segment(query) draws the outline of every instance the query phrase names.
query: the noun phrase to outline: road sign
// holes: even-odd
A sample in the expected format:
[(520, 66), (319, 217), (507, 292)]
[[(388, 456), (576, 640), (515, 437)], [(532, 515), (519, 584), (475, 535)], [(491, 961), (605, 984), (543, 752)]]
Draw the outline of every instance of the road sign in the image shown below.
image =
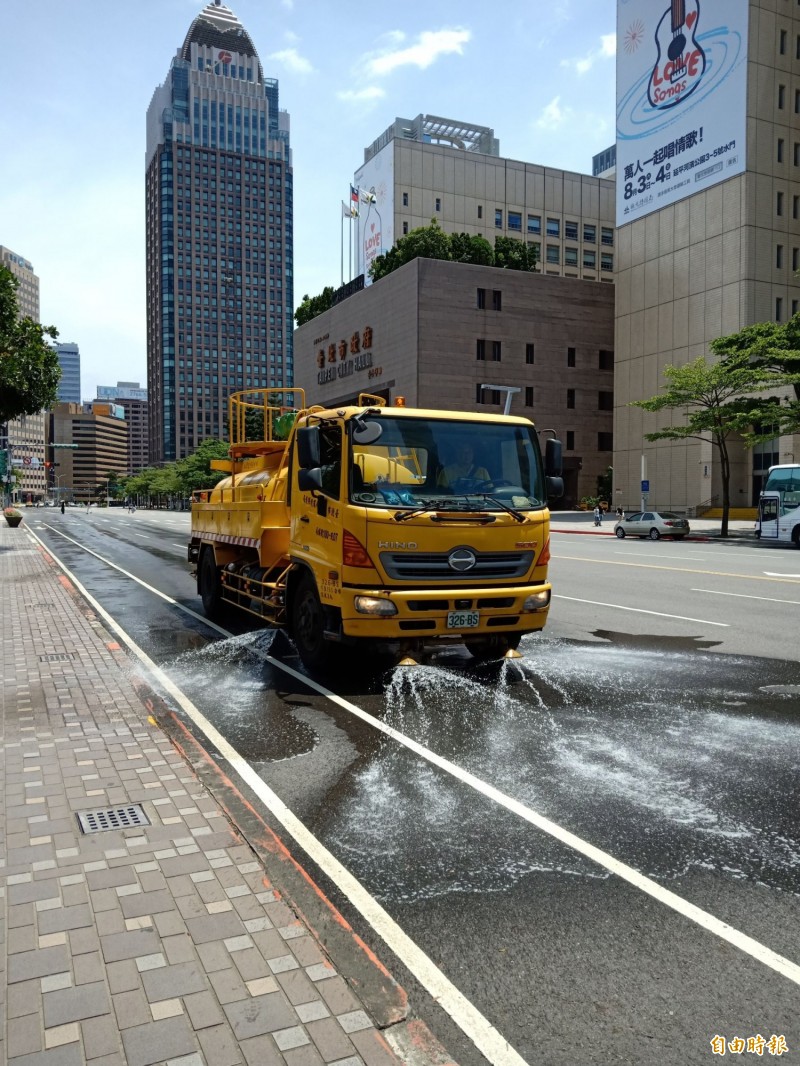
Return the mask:
[(641, 480), (641, 490), (642, 494), (649, 493), (649, 480)]

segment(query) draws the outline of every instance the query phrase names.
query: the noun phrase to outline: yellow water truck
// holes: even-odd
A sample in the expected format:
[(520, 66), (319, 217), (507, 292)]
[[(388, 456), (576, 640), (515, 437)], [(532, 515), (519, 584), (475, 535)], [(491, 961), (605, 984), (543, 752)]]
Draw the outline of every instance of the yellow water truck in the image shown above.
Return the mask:
[(211, 464), (228, 475), (210, 490), (193, 493), (189, 559), (206, 614), (213, 619), (232, 608), (286, 628), (310, 671), (323, 671), (342, 661), (345, 649), (391, 651), (408, 658), (446, 642), (461, 642), (476, 659), (498, 658), (515, 650), (524, 634), (544, 628), (550, 603), (548, 498), (562, 494), (560, 441), (547, 439), (544, 464), (534, 424), (522, 417), (407, 408), (400, 397), (391, 407), (377, 397), (362, 395), (356, 405), (331, 410), (306, 404), (303, 389), (236, 392), (229, 400), (230, 457)]

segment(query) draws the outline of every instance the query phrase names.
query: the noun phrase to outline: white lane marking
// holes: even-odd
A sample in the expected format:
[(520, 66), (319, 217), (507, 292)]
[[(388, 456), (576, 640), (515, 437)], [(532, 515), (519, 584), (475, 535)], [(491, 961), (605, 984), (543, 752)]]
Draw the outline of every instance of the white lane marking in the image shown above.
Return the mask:
[(691, 591), (709, 594), (754, 600), (795, 605), (800, 605), (800, 601), (789, 600), (770, 597), (758, 596), (704, 589), (691, 589)]
[[(657, 559), (679, 559), (685, 561), (702, 561), (700, 557), (687, 554), (679, 556), (661, 553), (659, 553)], [(616, 551), (614, 554), (637, 557), (650, 558), (654, 558), (651, 554), (645, 551), (636, 552), (632, 551)]]
[(765, 576), (784, 578), (791, 580), (800, 580), (800, 573), (794, 574), (789, 574), (764, 571)]
[(589, 600), (557, 594), (552, 597), (555, 599), (560, 599), (592, 605), (602, 606), (625, 611), (650, 615), (662, 618), (668, 618), (702, 624), (729, 628), (729, 624), (683, 616), (674, 615), (663, 612), (659, 612), (636, 608), (628, 607), (617, 604)]
[[(632, 885), (659, 902), (800, 986), (800, 966), (667, 889), (611, 855), (589, 843), (485, 782), (414, 741), (318, 683), (271, 656), (254, 650), (264, 661), (281, 670), (426, 760), (498, 804)], [(146, 657), (121, 628), (94, 599), (32, 531), (31, 535), (48, 551), (83, 593), (123, 638), (145, 661)], [(245, 778), (258, 793), (274, 795), (246, 762), (241, 761), (248, 774)], [(297, 841), (323, 869), (327, 869), (308, 849), (303, 841), (307, 837), (317, 845), (316, 839), (298, 822), (303, 838), (296, 836)], [(382, 908), (363, 889), (359, 882), (352, 879), (360, 900), (361, 894), (382, 913)], [(222, 748), (199, 722), (207, 722), (198, 710), (197, 724), (222, 752)], [(393, 945), (378, 925), (372, 925), (404, 962), (405, 958)], [(174, 690), (188, 705), (188, 700), (164, 674), (170, 692)], [(232, 634), (206, 619), (208, 626), (228, 636)], [(356, 903), (360, 912), (370, 922), (371, 909), (364, 910)], [(410, 940), (409, 945), (426, 961), (430, 962)], [(276, 796), (275, 802), (293, 818), (290, 812)], [(171, 601), (180, 609), (199, 617), (181, 604)], [(468, 1032), (454, 1014), (450, 1014), (464, 1032)], [(147, 588), (151, 588), (133, 575), (127, 575)], [(407, 940), (406, 934), (396, 926), (399, 935)], [(500, 1063), (505, 1064), (516, 1060), (501, 1058)], [(226, 748), (233, 751), (225, 740), (221, 739)], [(282, 822), (290, 833), (294, 834), (287, 823)], [(407, 961), (407, 966), (423, 981)], [(163, 599), (170, 599), (152, 588)], [(477, 1047), (483, 1047), (471, 1036)], [(319, 844), (322, 853), (329, 854)], [(486, 1020), (481, 1020), (495, 1032)], [(218, 736), (213, 726), (208, 727)], [(278, 819), (277, 807), (273, 812)], [(338, 866), (338, 860), (330, 859)]]
[(178, 548), (183, 551), (187, 549), (187, 545), (185, 544), (177, 544), (173, 542), (172, 541), (172, 546), (176, 548)]
[[(56, 562), (94, 609), (124, 642), (254, 792), (285, 829), (347, 897), (401, 961), (469, 1038), (493, 1066), (527, 1066), (525, 1061), (495, 1028), (453, 984), (343, 865), (325, 848), (188, 698), (133, 640), (84, 587), (70, 570), (36, 537), (40, 544)], [(309, 680), (289, 670), (306, 684)]]
[(139, 537), (143, 539), (151, 539), (149, 535), (146, 535), (139, 533), (134, 532), (133, 535)]

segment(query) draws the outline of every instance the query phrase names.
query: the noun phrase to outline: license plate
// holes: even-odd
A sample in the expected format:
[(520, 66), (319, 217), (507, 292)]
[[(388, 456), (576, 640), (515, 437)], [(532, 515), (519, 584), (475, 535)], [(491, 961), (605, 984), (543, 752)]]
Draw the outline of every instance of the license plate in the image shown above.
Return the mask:
[(463, 611), (450, 611), (447, 616), (447, 629), (463, 629), (474, 628), (478, 626), (480, 622), (480, 614), (476, 611), (469, 612)]

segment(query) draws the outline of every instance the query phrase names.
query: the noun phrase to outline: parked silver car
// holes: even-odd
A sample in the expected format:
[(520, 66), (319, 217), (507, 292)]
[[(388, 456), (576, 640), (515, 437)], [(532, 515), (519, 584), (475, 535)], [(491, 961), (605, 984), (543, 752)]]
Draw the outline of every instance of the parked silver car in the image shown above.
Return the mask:
[(690, 525), (686, 519), (672, 512), (639, 511), (631, 514), (618, 521), (615, 525), (614, 530), (617, 537), (621, 539), (628, 536), (648, 537), (653, 540), (657, 540), (662, 537), (681, 538), (687, 535), (690, 531)]

